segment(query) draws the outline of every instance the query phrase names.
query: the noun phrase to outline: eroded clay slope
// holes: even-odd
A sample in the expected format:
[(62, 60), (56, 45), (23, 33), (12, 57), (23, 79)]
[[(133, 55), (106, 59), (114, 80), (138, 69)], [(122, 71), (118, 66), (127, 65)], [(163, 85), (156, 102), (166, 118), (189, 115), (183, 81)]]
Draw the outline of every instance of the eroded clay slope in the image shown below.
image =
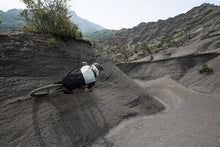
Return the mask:
[[(66, 42), (59, 41), (57, 44), (52, 44), (51, 48), (47, 42), (47, 38), (38, 34), (17, 31), (15, 32), (1, 32), (0, 37), (0, 101), (0, 131), (0, 146), (87, 146), (105, 133), (114, 126), (124, 119), (132, 116), (150, 114), (155, 113), (163, 109), (162, 105), (151, 97), (138, 85), (122, 72), (104, 56), (96, 50), (94, 50), (88, 42), (73, 40)], [(28, 97), (28, 93), (35, 88), (61, 80), (63, 74), (69, 70), (80, 67), (83, 60), (89, 63), (98, 62), (102, 64), (105, 68), (92, 93), (85, 93), (81, 90), (76, 90), (72, 95), (66, 95), (61, 93), (50, 97), (34, 98)]]

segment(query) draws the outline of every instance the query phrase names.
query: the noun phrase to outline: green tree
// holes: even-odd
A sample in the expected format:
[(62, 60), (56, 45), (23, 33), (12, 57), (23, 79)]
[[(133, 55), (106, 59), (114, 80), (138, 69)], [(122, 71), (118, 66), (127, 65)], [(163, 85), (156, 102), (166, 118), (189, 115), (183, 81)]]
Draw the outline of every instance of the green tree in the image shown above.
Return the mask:
[(74, 24), (70, 21), (70, 17), (68, 13), (68, 7), (67, 2), (70, 0), (22, 0), (26, 6), (26, 8), (19, 14), (23, 17), (25, 24), (24, 29), (31, 31), (40, 33), (54, 35), (52, 36), (63, 38), (61, 39), (75, 38), (80, 39), (82, 38), (82, 34), (79, 30), (78, 26)]
[(135, 54), (138, 53), (138, 49), (139, 49), (137, 44), (135, 44), (134, 51)]
[(143, 52), (148, 51), (149, 54), (153, 54), (152, 53), (146, 42), (143, 42), (142, 45), (142, 47), (141, 47), (143, 51)]

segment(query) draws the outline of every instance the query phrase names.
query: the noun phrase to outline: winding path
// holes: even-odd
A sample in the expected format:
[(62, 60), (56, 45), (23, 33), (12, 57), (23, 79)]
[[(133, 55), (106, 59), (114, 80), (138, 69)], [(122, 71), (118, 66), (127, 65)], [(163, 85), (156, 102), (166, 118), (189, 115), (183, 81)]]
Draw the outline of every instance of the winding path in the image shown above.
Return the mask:
[[(111, 143), (112, 146), (127, 147), (169, 147), (173, 146), (190, 147), (220, 147), (220, 96), (201, 94), (186, 88), (167, 77), (165, 77), (160, 79), (146, 82), (136, 81), (146, 89), (149, 94), (153, 96), (157, 99), (165, 104), (166, 108), (165, 110), (155, 115), (143, 117), (138, 117), (123, 121), (120, 125), (110, 131), (104, 138), (105, 142)], [(94, 146), (100, 145), (100, 139)]]

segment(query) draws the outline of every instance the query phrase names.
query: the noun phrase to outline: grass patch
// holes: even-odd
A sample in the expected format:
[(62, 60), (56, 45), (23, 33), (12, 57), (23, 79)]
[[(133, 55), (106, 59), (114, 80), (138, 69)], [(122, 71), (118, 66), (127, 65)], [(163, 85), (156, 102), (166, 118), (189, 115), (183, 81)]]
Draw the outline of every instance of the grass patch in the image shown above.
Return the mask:
[(199, 70), (198, 68), (199, 73), (202, 73), (200, 74), (205, 73), (213, 73), (213, 70), (210, 66), (209, 68), (207, 64), (203, 64)]
[(57, 38), (52, 37), (50, 39), (49, 37), (46, 41), (46, 43), (48, 44), (48, 48), (49, 46), (50, 48), (55, 46), (58, 42), (56, 39)]
[(190, 88), (193, 89), (191, 90), (198, 92), (200, 92), (200, 87), (195, 86)]

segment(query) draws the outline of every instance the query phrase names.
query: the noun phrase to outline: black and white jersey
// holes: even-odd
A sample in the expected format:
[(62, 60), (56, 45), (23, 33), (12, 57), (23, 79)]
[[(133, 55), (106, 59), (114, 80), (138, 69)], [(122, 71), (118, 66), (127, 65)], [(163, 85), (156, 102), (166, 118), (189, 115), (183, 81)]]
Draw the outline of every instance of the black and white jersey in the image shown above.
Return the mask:
[(61, 83), (68, 89), (71, 90), (85, 86), (90, 89), (91, 88), (95, 85), (96, 79), (95, 75), (90, 66), (88, 65), (83, 66), (81, 69), (75, 69), (71, 71), (70, 71), (66, 74), (65, 75), (63, 78)]

